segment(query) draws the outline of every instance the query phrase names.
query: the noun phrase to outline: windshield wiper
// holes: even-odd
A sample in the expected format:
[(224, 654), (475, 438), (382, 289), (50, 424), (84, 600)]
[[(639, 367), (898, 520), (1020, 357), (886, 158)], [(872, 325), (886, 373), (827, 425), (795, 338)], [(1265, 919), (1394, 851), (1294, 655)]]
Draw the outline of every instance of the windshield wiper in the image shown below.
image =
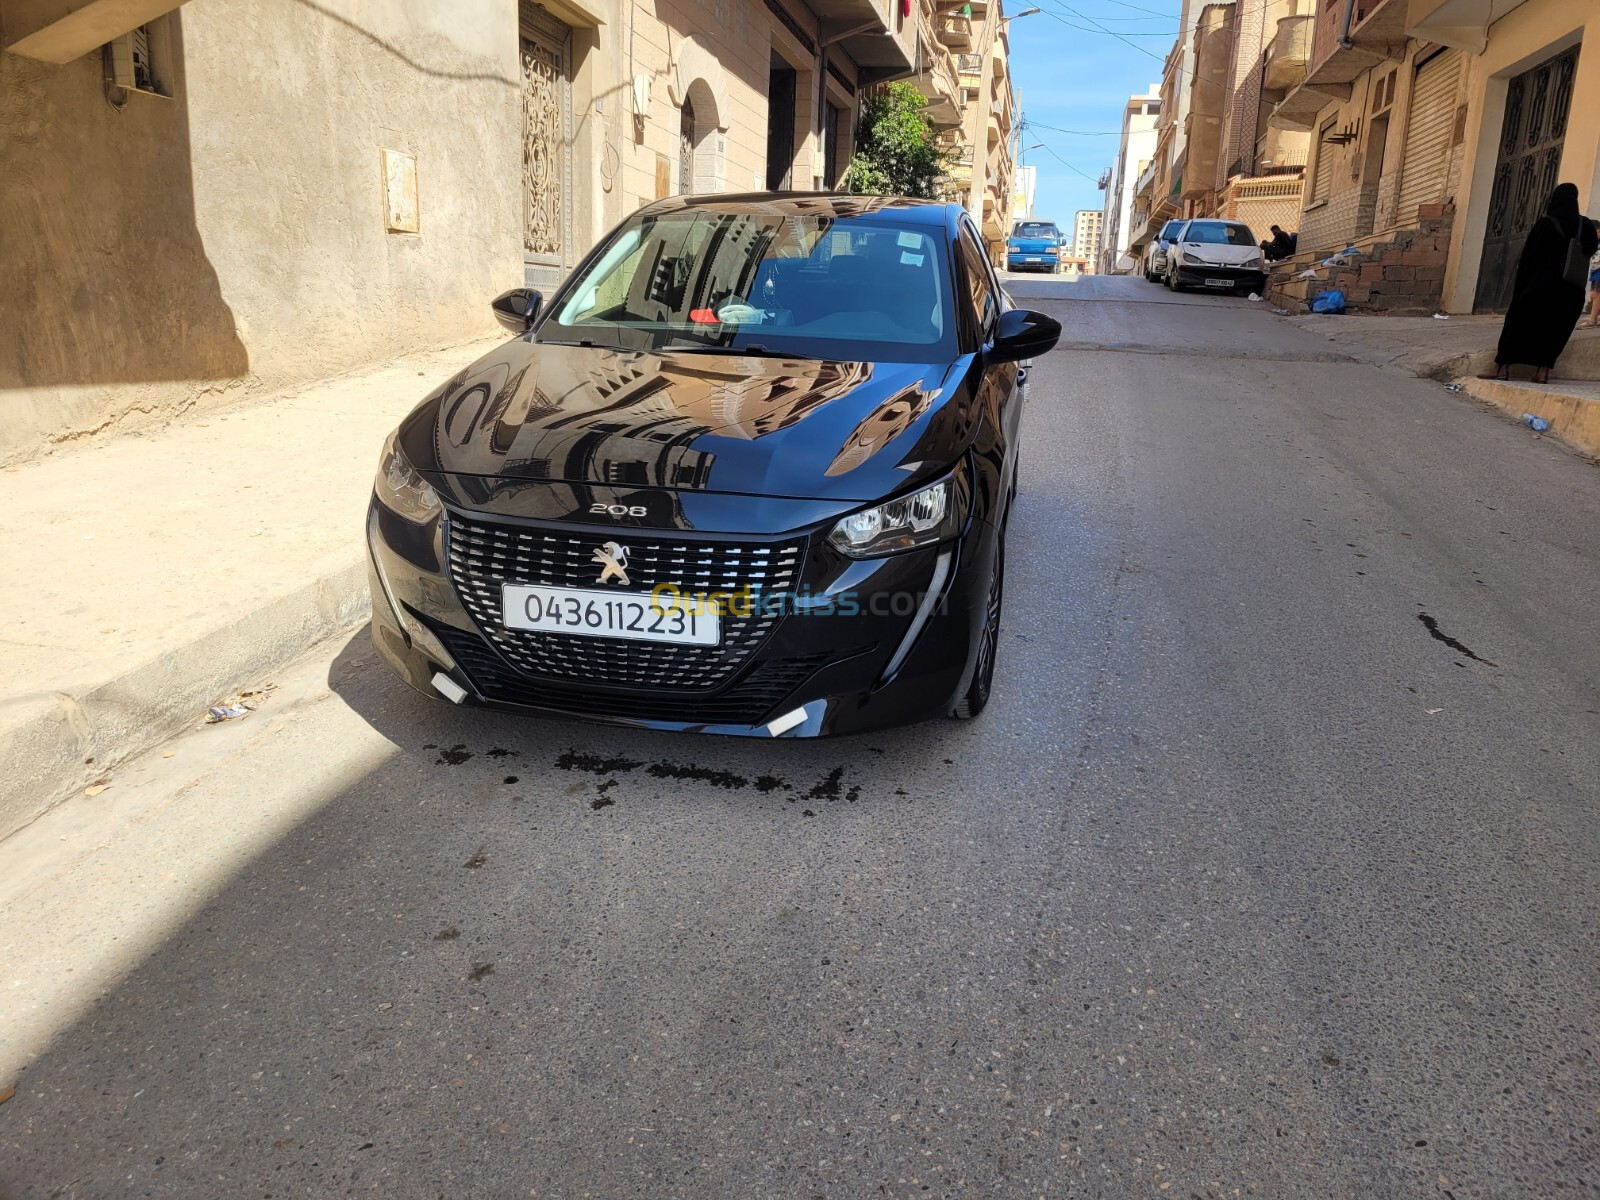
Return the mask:
[(752, 343), (736, 347), (729, 346), (694, 344), (668, 345), (657, 348), (658, 353), (668, 353), (743, 355), (761, 357), (780, 357), (800, 359), (813, 359), (819, 356), (800, 351), (787, 350), (775, 351), (760, 343)]

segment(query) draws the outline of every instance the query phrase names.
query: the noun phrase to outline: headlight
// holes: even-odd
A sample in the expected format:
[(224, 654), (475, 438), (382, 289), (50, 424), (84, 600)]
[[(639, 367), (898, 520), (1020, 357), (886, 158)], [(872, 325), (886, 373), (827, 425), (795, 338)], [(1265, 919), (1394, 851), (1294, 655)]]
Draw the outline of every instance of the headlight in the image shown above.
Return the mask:
[(953, 474), (935, 483), (903, 497), (841, 518), (829, 533), (830, 543), (854, 559), (877, 557), (942, 542), (955, 536), (965, 523), (967, 492), (962, 476)]
[(1203, 260), (1198, 255), (1194, 255), (1186, 251), (1179, 251), (1179, 257), (1180, 261), (1187, 264), (1196, 265), (1201, 265)]
[(443, 507), (435, 489), (412, 467), (398, 448), (396, 437), (392, 433), (384, 448), (374, 487), (379, 500), (387, 507), (405, 519), (417, 524), (425, 524), (439, 516)]
[(1245, 260), (1243, 264), (1246, 267), (1258, 267), (1263, 265), (1264, 257), (1261, 253), (1257, 252)]

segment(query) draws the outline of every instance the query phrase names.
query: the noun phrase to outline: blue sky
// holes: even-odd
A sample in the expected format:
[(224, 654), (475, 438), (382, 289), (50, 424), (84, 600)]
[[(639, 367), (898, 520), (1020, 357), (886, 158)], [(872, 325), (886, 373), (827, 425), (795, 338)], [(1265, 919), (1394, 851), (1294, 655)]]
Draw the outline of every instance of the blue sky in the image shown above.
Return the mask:
[(1104, 196), (1094, 182), (1116, 157), (1123, 104), (1129, 95), (1142, 92), (1161, 79), (1162, 61), (1177, 36), (1180, 0), (1006, 0), (1006, 12), (1019, 13), (1038, 4), (1044, 11), (1010, 23), (1011, 66), (1024, 117), (1031, 127), (1024, 130), (1022, 145), (1047, 144), (1024, 154), (1023, 161), (1040, 168), (1035, 213), (1069, 226), (1075, 210), (1103, 208)]

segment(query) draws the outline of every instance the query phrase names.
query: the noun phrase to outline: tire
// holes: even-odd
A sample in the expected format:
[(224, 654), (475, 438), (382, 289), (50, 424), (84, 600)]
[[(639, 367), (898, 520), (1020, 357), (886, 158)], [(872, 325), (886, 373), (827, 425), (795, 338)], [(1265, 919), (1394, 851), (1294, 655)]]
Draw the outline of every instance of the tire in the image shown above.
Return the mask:
[(952, 711), (951, 716), (958, 720), (971, 720), (980, 715), (986, 707), (991, 696), (1003, 603), (1005, 556), (1005, 538), (1002, 530), (997, 543), (995, 570), (991, 578), (983, 626), (979, 636), (978, 659), (969, 687)]

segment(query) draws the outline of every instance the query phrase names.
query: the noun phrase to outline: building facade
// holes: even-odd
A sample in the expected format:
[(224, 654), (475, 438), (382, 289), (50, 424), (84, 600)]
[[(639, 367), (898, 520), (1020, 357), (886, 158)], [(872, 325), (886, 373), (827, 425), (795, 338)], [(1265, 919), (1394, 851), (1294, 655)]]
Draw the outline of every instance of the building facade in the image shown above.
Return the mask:
[(1130, 96), (1124, 106), (1118, 155), (1106, 176), (1106, 202), (1102, 223), (1104, 233), (1099, 272), (1107, 274), (1127, 273), (1136, 269), (1138, 261), (1128, 253), (1133, 233), (1133, 202), (1137, 185), (1154, 158), (1157, 144), (1157, 125), (1162, 109), (1161, 84), (1151, 84), (1146, 94)]
[[(0, 463), (73, 441), (494, 331), (486, 301), (512, 285), (554, 286), (600, 236), (644, 203), (672, 193), (834, 188), (847, 170), (860, 103), (871, 88), (898, 78), (915, 81), (938, 128), (970, 127), (984, 153), (964, 197), (992, 239), (1002, 238), (1011, 189), (1009, 71), (998, 3), (973, 5), (971, 16), (944, 0), (622, 0), (342, 0), (264, 5), (241, 0), (7, 0), (0, 40), (0, 208), (11, 287), (0, 291), (0, 380), (8, 418), (0, 427)], [(964, 104), (954, 54), (978, 33), (980, 104)]]
[(1103, 231), (1104, 213), (1097, 210), (1080, 210), (1075, 214), (1074, 225), (1072, 257), (1087, 264), (1084, 269), (1088, 273), (1094, 273), (1096, 266), (1100, 261), (1103, 244)]
[(964, 204), (980, 227), (991, 259), (998, 265), (1004, 262), (1005, 243), (1012, 217), (1016, 174), (1016, 102), (1010, 74), (1008, 25), (997, 3), (974, 0), (945, 13), (938, 28), (944, 50), (954, 56), (959, 120), (941, 139), (953, 155), (949, 198)]

